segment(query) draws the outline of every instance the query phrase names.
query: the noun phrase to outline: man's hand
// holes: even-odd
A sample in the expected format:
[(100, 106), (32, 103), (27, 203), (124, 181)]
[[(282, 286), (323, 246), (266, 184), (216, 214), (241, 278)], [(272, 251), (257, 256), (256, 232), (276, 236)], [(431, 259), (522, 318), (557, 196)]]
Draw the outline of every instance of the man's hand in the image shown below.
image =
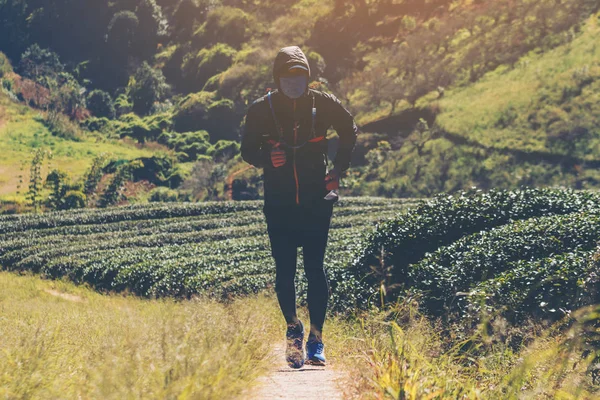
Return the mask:
[(333, 190), (338, 190), (339, 188), (339, 184), (340, 174), (338, 170), (334, 167), (333, 169), (329, 171), (325, 178), (326, 189), (330, 191)]
[(274, 147), (271, 151), (271, 160), (274, 167), (279, 167), (283, 166), (286, 162), (286, 154), (284, 150), (277, 147)]

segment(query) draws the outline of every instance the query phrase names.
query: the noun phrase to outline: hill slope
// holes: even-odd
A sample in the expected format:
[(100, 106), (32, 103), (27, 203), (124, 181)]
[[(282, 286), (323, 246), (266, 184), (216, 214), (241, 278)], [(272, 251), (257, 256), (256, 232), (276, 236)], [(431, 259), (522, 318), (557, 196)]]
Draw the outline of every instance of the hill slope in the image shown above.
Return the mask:
[(74, 178), (79, 178), (83, 176), (95, 157), (103, 153), (111, 154), (115, 158), (130, 159), (152, 155), (157, 152), (119, 140), (110, 140), (91, 135), (82, 137), (80, 141), (76, 141), (54, 136), (51, 133), (38, 117), (39, 112), (27, 106), (13, 102), (8, 96), (0, 91), (0, 200), (23, 200), (23, 194), (27, 189), (26, 183), (21, 190), (21, 195), (17, 196), (17, 187), (19, 183), (19, 175), (22, 174), (24, 182), (28, 182), (29, 172), (29, 163), (33, 157), (32, 152), (40, 148), (50, 150), (53, 155), (51, 165), (68, 173)]
[[(600, 175), (596, 172), (600, 162), (600, 50), (597, 45), (600, 35), (600, 15), (596, 14), (589, 19), (572, 41), (546, 52), (535, 51), (519, 59), (513, 66), (502, 66), (484, 76), (476, 83), (447, 90), (441, 99), (436, 93), (426, 96), (417, 103), (417, 107), (372, 125), (376, 131), (388, 132), (388, 138), (400, 149), (393, 151), (380, 148), (376, 162), (363, 171), (362, 183), (355, 192), (374, 195), (425, 196), (476, 186), (482, 188), (512, 188), (524, 185), (546, 186), (557, 185), (579, 188), (595, 188), (600, 186)], [(419, 116), (427, 120), (429, 126), (417, 123)], [(417, 126), (412, 133), (406, 129)], [(377, 182), (376, 177), (384, 178)]]

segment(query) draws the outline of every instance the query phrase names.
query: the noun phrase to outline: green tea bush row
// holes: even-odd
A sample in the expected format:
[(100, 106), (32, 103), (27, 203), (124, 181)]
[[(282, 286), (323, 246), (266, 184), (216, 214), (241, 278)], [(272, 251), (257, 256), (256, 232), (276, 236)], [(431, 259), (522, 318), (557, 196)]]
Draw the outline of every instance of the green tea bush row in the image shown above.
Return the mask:
[[(249, 210), (262, 211), (262, 201), (231, 202), (177, 203), (155, 203), (140, 205), (134, 205), (104, 209), (89, 209), (66, 212), (55, 212), (33, 215), (4, 216), (0, 217), (0, 233), (14, 233), (37, 229), (43, 229), (67, 226), (102, 224), (124, 221), (154, 220), (158, 219), (188, 217), (233, 213)], [(366, 198), (348, 198), (340, 200), (336, 208), (341, 209), (359, 206), (359, 207), (380, 206), (396, 207), (413, 204), (415, 200)]]
[(465, 316), (476, 320), (480, 315), (501, 315), (515, 324), (526, 318), (533, 317), (543, 319), (557, 319), (581, 307), (599, 302), (598, 291), (598, 249), (588, 251), (578, 250), (533, 261), (521, 260), (510, 264), (506, 271), (489, 280), (479, 283), (472, 287), (465, 298), (466, 306), (463, 311)]
[(373, 273), (372, 269), (383, 265), (391, 269), (392, 278), (390, 283), (402, 283), (407, 279), (408, 266), (421, 260), (427, 253), (454, 242), (464, 236), (508, 223), (512, 221), (550, 215), (562, 215), (593, 208), (600, 202), (600, 196), (591, 193), (557, 189), (523, 189), (511, 191), (501, 190), (462, 192), (454, 196), (440, 196), (417, 207), (406, 213), (379, 225), (377, 230), (370, 234), (363, 249), (354, 257), (351, 268), (358, 277), (369, 280), (371, 288), (383, 280)]
[[(138, 205), (99, 210), (79, 210), (69, 213), (51, 213), (42, 215), (10, 216), (3, 219), (0, 237), (0, 263), (5, 269), (37, 272), (48, 278), (66, 277), (76, 282), (86, 283), (99, 290), (116, 291), (127, 291), (138, 295), (154, 297), (167, 296), (188, 297), (200, 292), (224, 298), (260, 291), (273, 286), (275, 273), (261, 202), (240, 203), (188, 204), (160, 204)], [(338, 270), (345, 270), (353, 253), (360, 248), (360, 238), (384, 219), (397, 215), (410, 201), (397, 199), (349, 198), (339, 202), (334, 210), (325, 263), (330, 281), (343, 277), (345, 285), (350, 283), (350, 276)], [(299, 267), (298, 292), (301, 302), (306, 300), (306, 282)], [(349, 304), (347, 294), (334, 291), (334, 304)], [(300, 266), (303, 254), (299, 250)]]
[[(451, 306), (461, 308), (463, 298), (461, 293), (469, 292), (476, 283), (492, 280), (508, 271), (509, 276), (519, 262), (531, 263), (547, 258), (551, 261), (554, 256), (574, 251), (586, 251), (594, 249), (600, 239), (600, 213), (583, 212), (566, 215), (535, 218), (510, 224), (467, 236), (450, 245), (441, 247), (410, 267), (406, 286), (421, 291), (423, 295), (423, 306), (433, 315), (444, 315)], [(559, 285), (561, 280), (557, 280), (554, 284)], [(569, 286), (562, 291), (571, 290)]]

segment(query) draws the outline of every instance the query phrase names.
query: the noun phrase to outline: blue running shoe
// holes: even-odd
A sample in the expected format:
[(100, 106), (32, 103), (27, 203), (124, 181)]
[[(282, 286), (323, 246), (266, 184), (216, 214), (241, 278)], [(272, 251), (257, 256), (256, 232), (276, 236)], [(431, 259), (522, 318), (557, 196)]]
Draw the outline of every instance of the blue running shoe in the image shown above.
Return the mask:
[(309, 338), (306, 345), (307, 359), (306, 363), (311, 365), (315, 365), (326, 366), (326, 360), (324, 352), (324, 345), (322, 342), (312, 338)]
[(286, 333), (287, 344), (286, 353), (286, 360), (289, 366), (296, 369), (301, 368), (304, 364), (305, 359), (304, 356), (303, 339), (304, 341), (304, 329), (303, 324), (299, 320), (299, 326), (288, 325)]

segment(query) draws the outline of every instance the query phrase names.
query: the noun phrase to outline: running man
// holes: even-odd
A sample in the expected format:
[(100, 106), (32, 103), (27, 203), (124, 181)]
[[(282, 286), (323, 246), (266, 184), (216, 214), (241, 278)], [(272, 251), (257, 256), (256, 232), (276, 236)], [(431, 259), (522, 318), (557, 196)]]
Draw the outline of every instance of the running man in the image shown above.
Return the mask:
[[(264, 170), (264, 213), (276, 270), (275, 289), (280, 307), (287, 324), (287, 342), (286, 359), (291, 368), (301, 368), (305, 363), (326, 365), (322, 335), (330, 290), (324, 267), (324, 257), (334, 203), (338, 200), (337, 191), (341, 174), (349, 168), (358, 130), (353, 118), (334, 95), (308, 88), (310, 69), (306, 56), (298, 46), (281, 48), (274, 61), (273, 76), (277, 89), (256, 100), (248, 109), (241, 146), (241, 155), (246, 162)], [(308, 306), (310, 318), (310, 331), (306, 345), (306, 360), (304, 356), (304, 326), (297, 316), (295, 282), (298, 246), (303, 248), (304, 271), (308, 281)], [(327, 171), (327, 131), (332, 126), (337, 132), (340, 139), (332, 170)]]

